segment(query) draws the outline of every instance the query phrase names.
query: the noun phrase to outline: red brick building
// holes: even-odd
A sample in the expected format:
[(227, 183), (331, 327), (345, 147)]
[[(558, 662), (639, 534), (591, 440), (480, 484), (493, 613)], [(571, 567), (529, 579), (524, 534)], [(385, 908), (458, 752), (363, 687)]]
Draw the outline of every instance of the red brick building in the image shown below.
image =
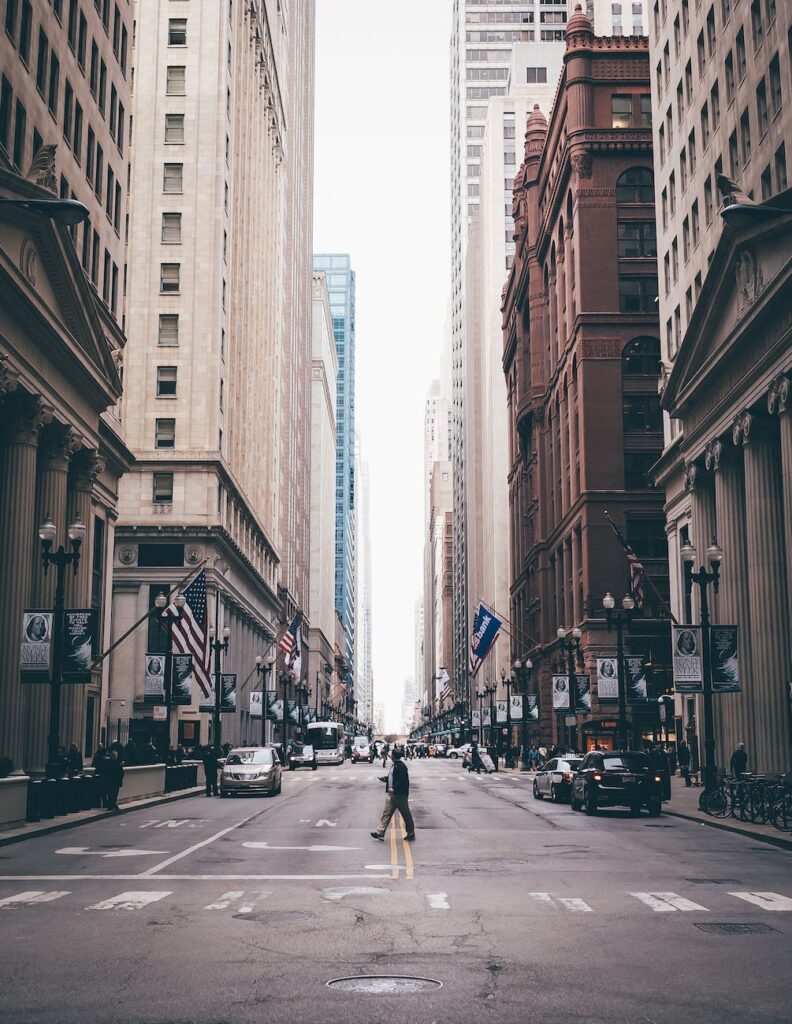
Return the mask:
[[(512, 639), (512, 657), (533, 660), (531, 691), (540, 693), (540, 739), (580, 746), (613, 741), (618, 708), (598, 704), (595, 659), (616, 653), (615, 631), (608, 633), (601, 599), (610, 590), (619, 603), (628, 586), (627, 559), (605, 517), (607, 509), (664, 593), (669, 586), (662, 492), (652, 487), (647, 472), (664, 447), (658, 393), (660, 360), (648, 41), (643, 37), (595, 38), (591, 23), (578, 6), (567, 27), (565, 61), (549, 122), (536, 106), (527, 121), (524, 162), (515, 180), (514, 203), (516, 255), (503, 295), (504, 357), (510, 423), (511, 615), (520, 642)], [(642, 656), (649, 669), (649, 695), (655, 697), (669, 685), (670, 630), (648, 588), (644, 604), (627, 633), (627, 653)], [(578, 671), (591, 677), (592, 714), (573, 718), (552, 713), (551, 676), (568, 674), (568, 656), (557, 636), (558, 626), (582, 630)], [(657, 700), (629, 709), (641, 732), (650, 733), (658, 718)]]

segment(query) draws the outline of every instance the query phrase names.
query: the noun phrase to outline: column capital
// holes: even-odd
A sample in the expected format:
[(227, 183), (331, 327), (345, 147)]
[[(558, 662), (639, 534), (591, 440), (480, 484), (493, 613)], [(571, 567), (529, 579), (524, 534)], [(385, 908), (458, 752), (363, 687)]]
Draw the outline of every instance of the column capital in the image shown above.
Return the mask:
[(769, 414), (774, 416), (775, 413), (784, 414), (792, 409), (792, 382), (787, 374), (781, 374), (773, 380), (768, 389), (767, 400), (767, 406)]
[[(80, 435), (70, 426), (54, 420), (47, 427), (42, 430), (39, 445), (41, 456), (51, 464), (51, 468), (68, 468), (68, 462), (74, 454), (84, 443)], [(67, 464), (63, 467), (58, 467), (58, 461)]]
[(91, 490), (98, 476), (104, 471), (106, 463), (104, 458), (100, 456), (97, 449), (88, 447), (83, 444), (73, 452), (71, 460), (75, 478), (75, 485), (78, 490)]
[(732, 428), (732, 437), (734, 445), (738, 447), (747, 444), (755, 425), (755, 416), (746, 410), (736, 415)]
[(4, 353), (0, 353), (0, 403), (2, 403), (8, 394), (16, 390), (19, 382), (19, 373), (12, 364), (9, 357)]
[(707, 470), (715, 472), (720, 469), (723, 463), (724, 445), (720, 439), (715, 439), (707, 444), (705, 451), (705, 463)]
[(8, 430), (8, 437), (11, 443), (37, 445), (42, 429), (51, 423), (54, 417), (54, 409), (46, 403), (37, 395), (32, 395), (23, 391), (15, 393), (13, 401), (7, 404), (8, 414), (7, 426)]
[(690, 462), (685, 464), (683, 475), (684, 487), (687, 492), (691, 493), (695, 491), (697, 485), (701, 485), (702, 479), (701, 467), (695, 462)]

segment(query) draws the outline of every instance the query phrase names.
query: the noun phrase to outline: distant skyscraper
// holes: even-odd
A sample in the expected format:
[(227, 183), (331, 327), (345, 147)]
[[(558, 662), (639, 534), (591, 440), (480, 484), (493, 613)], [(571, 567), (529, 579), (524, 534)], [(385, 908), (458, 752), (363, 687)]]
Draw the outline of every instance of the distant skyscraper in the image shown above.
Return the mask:
[(314, 256), (314, 268), (325, 272), (330, 303), (338, 361), (336, 424), (336, 549), (335, 602), (345, 633), (345, 655), (353, 684), (355, 677), (356, 590), (355, 441), (355, 273), (351, 267), (351, 260), (348, 254), (323, 254)]
[(372, 569), (370, 523), (370, 483), (368, 462), (360, 458), (358, 444), (358, 470), (357, 474), (359, 497), (357, 504), (358, 527), (357, 536), (357, 606), (356, 629), (356, 695), (358, 702), (357, 714), (360, 721), (370, 724), (373, 717), (372, 619)]

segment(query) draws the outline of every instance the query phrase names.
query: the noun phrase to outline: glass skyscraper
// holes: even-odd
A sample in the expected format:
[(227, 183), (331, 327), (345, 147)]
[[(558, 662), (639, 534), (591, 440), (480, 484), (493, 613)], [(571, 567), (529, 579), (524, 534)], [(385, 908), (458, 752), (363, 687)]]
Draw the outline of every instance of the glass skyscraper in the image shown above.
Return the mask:
[(345, 630), (345, 655), (349, 668), (351, 684), (355, 682), (356, 584), (355, 420), (355, 276), (349, 254), (316, 254), (313, 268), (326, 274), (338, 363), (336, 433), (336, 484), (335, 501), (336, 521), (335, 544), (335, 605)]

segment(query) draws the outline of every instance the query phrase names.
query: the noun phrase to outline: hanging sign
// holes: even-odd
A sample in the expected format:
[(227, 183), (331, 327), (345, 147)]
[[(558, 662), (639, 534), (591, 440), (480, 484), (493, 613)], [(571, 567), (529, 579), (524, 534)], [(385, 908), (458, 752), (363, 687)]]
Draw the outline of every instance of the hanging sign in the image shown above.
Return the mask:
[(530, 694), (525, 696), (525, 703), (526, 707), (525, 716), (528, 721), (539, 721), (539, 694)]
[(710, 641), (712, 676), (712, 693), (741, 692), (741, 686), (739, 678), (738, 653), (738, 625), (712, 625), (710, 629)]
[(505, 700), (496, 700), (496, 715), (498, 724), (505, 724), (508, 720), (508, 702)]
[(253, 718), (262, 718), (262, 701), (263, 695), (262, 691), (254, 691), (249, 693), (249, 715)]
[(171, 659), (171, 684), (170, 705), (175, 706), (189, 706), (192, 702), (193, 656), (189, 654), (172, 654)]
[(221, 674), (221, 692), (220, 713), (235, 713), (237, 709), (237, 674)]
[(627, 676), (626, 687), (626, 703), (631, 704), (639, 704), (647, 702), (648, 696), (647, 670), (645, 665), (643, 656), (624, 656)]
[(479, 710), (473, 710), (471, 717), (471, 725), (473, 729), (478, 729), (481, 725), (481, 718)]
[(297, 701), (293, 699), (287, 699), (287, 712), (289, 720), (297, 724), (299, 714)]
[(282, 720), (282, 702), (277, 697), (277, 690), (266, 690), (266, 719), (273, 721), (278, 721)]
[(97, 643), (98, 614), (96, 609), (74, 609), (65, 611), (62, 642), (61, 680), (65, 684), (85, 684), (91, 682), (91, 666)]
[(587, 674), (575, 676), (575, 713), (587, 715), (591, 713), (591, 689), (590, 678)]
[(24, 610), (23, 615), (20, 645), (20, 682), (24, 684), (31, 683), (49, 683), (51, 679), (53, 613), (49, 611)]
[(212, 677), (210, 693), (208, 694), (201, 693), (199, 704), (199, 711), (204, 712), (214, 712), (215, 708), (215, 696), (214, 679)]
[(552, 687), (553, 709), (556, 712), (568, 712), (570, 709), (570, 699), (569, 678), (564, 675), (554, 675), (552, 678)]
[(512, 695), (510, 698), (510, 715), (513, 720), (522, 718), (523, 708), (523, 699), (522, 695)]
[(616, 658), (605, 657), (597, 659), (597, 696), (600, 703), (618, 702), (618, 671)]
[(701, 650), (701, 631), (700, 627), (685, 625), (672, 625), (672, 653), (674, 688), (676, 693), (690, 693), (703, 692), (703, 676)]
[(166, 706), (160, 705), (155, 705), (152, 709), (153, 717), (153, 721), (167, 721), (168, 715), (168, 710)]
[(144, 696), (148, 698), (153, 698), (160, 702), (164, 697), (165, 669), (165, 655), (150, 653), (146, 655), (145, 663)]
[(491, 725), (491, 707), (484, 707), (482, 711), (482, 725), (486, 727)]

